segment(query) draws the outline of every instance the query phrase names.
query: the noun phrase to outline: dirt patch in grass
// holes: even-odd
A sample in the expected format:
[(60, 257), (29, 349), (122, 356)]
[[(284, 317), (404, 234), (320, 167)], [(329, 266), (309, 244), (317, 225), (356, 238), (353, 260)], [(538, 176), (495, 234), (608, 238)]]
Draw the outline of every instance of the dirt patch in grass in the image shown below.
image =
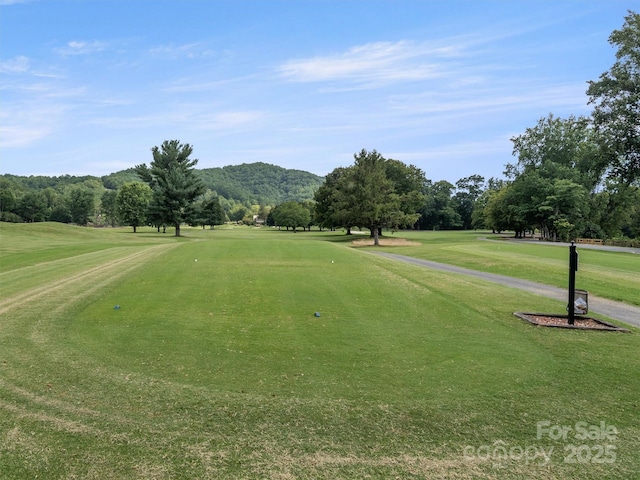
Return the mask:
[(557, 315), (538, 313), (528, 313), (516, 312), (513, 314), (528, 322), (538, 326), (564, 328), (574, 329), (612, 331), (629, 332), (627, 329), (613, 325), (603, 321), (588, 317), (579, 316), (575, 316), (573, 325), (569, 324), (568, 316), (564, 315)]
[[(379, 246), (417, 246), (422, 245), (418, 242), (411, 241), (401, 238), (379, 238)], [(374, 246), (374, 239), (367, 237), (369, 238), (358, 239), (351, 242), (352, 246), (357, 247), (370, 246)]]

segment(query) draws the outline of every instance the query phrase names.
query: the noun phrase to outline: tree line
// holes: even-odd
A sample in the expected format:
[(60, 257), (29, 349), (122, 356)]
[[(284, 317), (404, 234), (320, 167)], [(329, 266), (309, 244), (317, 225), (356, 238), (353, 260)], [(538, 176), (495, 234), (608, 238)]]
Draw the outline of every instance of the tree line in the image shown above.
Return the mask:
[[(134, 213), (131, 196), (145, 198), (145, 192), (138, 184), (145, 183), (136, 167), (124, 170), (100, 177), (90, 176), (19, 176), (8, 174), (0, 175), (0, 221), (29, 222), (51, 221), (100, 226), (130, 225), (132, 215), (137, 226), (146, 225), (149, 220), (145, 214), (143, 222), (140, 212)], [(189, 208), (186, 223), (197, 225), (211, 225), (226, 221), (251, 222), (257, 217), (265, 218), (273, 206), (285, 201), (310, 201), (322, 181), (322, 177), (303, 171), (285, 168), (260, 162), (256, 163), (195, 170), (195, 176), (204, 184), (205, 190)]]
[(506, 165), (503, 180), (472, 175), (455, 182), (429, 180), (419, 168), (365, 149), (355, 154), (353, 166), (336, 168), (323, 179), (312, 174), (259, 163), (219, 169), (195, 170), (197, 160), (189, 159), (193, 148), (174, 139), (152, 149), (153, 161), (100, 179), (93, 177), (0, 177), (0, 218), (4, 221), (53, 221), (133, 226), (153, 225), (163, 229), (171, 225), (179, 236), (181, 224), (212, 226), (228, 221), (264, 224), (288, 228), (355, 228), (367, 228), (376, 243), (383, 228), (446, 229), (491, 229), (498, 232), (513, 231), (517, 237), (535, 230), (545, 240), (568, 240), (580, 237), (607, 239), (619, 237), (640, 238), (640, 14), (629, 11), (622, 28), (611, 33), (609, 41), (617, 50), (615, 64), (596, 81), (589, 81), (586, 93), (594, 112), (589, 116), (560, 118), (550, 114), (511, 140), (516, 161)]

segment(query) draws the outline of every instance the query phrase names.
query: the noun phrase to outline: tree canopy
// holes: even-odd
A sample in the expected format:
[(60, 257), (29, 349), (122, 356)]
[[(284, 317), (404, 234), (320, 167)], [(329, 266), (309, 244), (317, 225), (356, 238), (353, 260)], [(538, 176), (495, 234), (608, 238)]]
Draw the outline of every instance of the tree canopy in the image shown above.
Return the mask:
[(339, 226), (349, 228), (356, 226), (369, 229), (375, 245), (379, 245), (379, 231), (384, 227), (398, 228), (415, 224), (420, 215), (418, 211), (424, 200), (423, 189), (426, 181), (421, 170), (413, 166), (408, 166), (398, 160), (386, 159), (375, 150), (369, 152), (364, 149), (354, 155), (354, 165), (347, 168), (338, 168), (326, 177), (325, 182), (317, 192), (315, 197), (317, 204), (316, 213), (321, 225), (334, 227)]
[(130, 182), (122, 185), (118, 191), (115, 200), (118, 218), (125, 224), (133, 227), (134, 234), (138, 226), (145, 225), (147, 218), (147, 209), (152, 197), (152, 190), (147, 184), (140, 182)]
[(593, 118), (596, 129), (599, 133), (602, 147), (608, 157), (611, 176), (621, 179), (628, 184), (640, 182), (640, 18), (640, 14), (630, 11), (621, 30), (614, 30), (608, 39), (611, 45), (617, 47), (616, 60), (610, 70), (601, 74), (597, 81), (590, 81), (588, 89), (589, 103), (594, 105)]
[(292, 228), (294, 233), (298, 227), (305, 227), (309, 224), (311, 217), (310, 210), (300, 203), (293, 201), (283, 203), (272, 210), (271, 214), (274, 226)]

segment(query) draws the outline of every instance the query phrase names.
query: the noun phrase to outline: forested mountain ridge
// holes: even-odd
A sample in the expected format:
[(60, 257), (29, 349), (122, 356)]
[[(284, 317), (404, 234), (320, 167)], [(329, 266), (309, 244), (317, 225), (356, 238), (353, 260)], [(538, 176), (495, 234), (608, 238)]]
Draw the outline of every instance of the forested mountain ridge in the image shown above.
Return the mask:
[[(234, 165), (222, 167), (199, 169), (195, 170), (207, 188), (228, 200), (248, 205), (274, 205), (291, 200), (300, 201), (313, 199), (314, 194), (325, 178), (305, 171), (285, 168), (261, 162), (248, 164)], [(49, 188), (62, 192), (67, 187), (88, 182), (97, 188), (100, 183), (106, 190), (118, 190), (125, 182), (142, 181), (132, 168), (100, 177), (90, 176), (20, 176), (9, 174), (0, 175), (0, 187), (13, 189), (24, 192), (32, 190), (43, 190)]]
[(313, 199), (314, 193), (323, 182), (325, 178), (305, 171), (285, 168), (261, 162), (197, 170), (207, 189), (208, 189), (227, 199), (232, 199), (244, 204), (271, 205), (275, 206), (286, 201), (300, 201)]

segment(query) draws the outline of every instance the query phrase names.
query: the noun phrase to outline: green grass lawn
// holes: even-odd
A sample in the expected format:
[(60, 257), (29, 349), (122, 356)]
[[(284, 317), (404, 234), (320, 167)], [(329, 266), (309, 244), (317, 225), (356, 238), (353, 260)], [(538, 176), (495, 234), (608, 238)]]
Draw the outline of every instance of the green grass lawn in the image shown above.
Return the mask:
[[(514, 311), (561, 311), (561, 303), (459, 275), (450, 275), (394, 262), (352, 247), (344, 235), (328, 232), (298, 233), (242, 227), (211, 230), (186, 229), (180, 239), (146, 230), (137, 236), (120, 229), (93, 230), (53, 225), (0, 225), (0, 470), (2, 478), (275, 478), (519, 478), (631, 478), (640, 468), (640, 398), (638, 329), (629, 334), (544, 329), (528, 325), (512, 315)], [(448, 244), (467, 267), (486, 254), (487, 243), (461, 233), (435, 240), (430, 249), (445, 256)], [(614, 438), (577, 438), (580, 427), (600, 428), (602, 422), (617, 429)], [(433, 237), (411, 232), (425, 247), (394, 247), (396, 253), (423, 252)], [(625, 267), (604, 258), (593, 262), (607, 272)], [(553, 262), (553, 247), (527, 254)], [(558, 427), (572, 427), (565, 439), (555, 437)]]

